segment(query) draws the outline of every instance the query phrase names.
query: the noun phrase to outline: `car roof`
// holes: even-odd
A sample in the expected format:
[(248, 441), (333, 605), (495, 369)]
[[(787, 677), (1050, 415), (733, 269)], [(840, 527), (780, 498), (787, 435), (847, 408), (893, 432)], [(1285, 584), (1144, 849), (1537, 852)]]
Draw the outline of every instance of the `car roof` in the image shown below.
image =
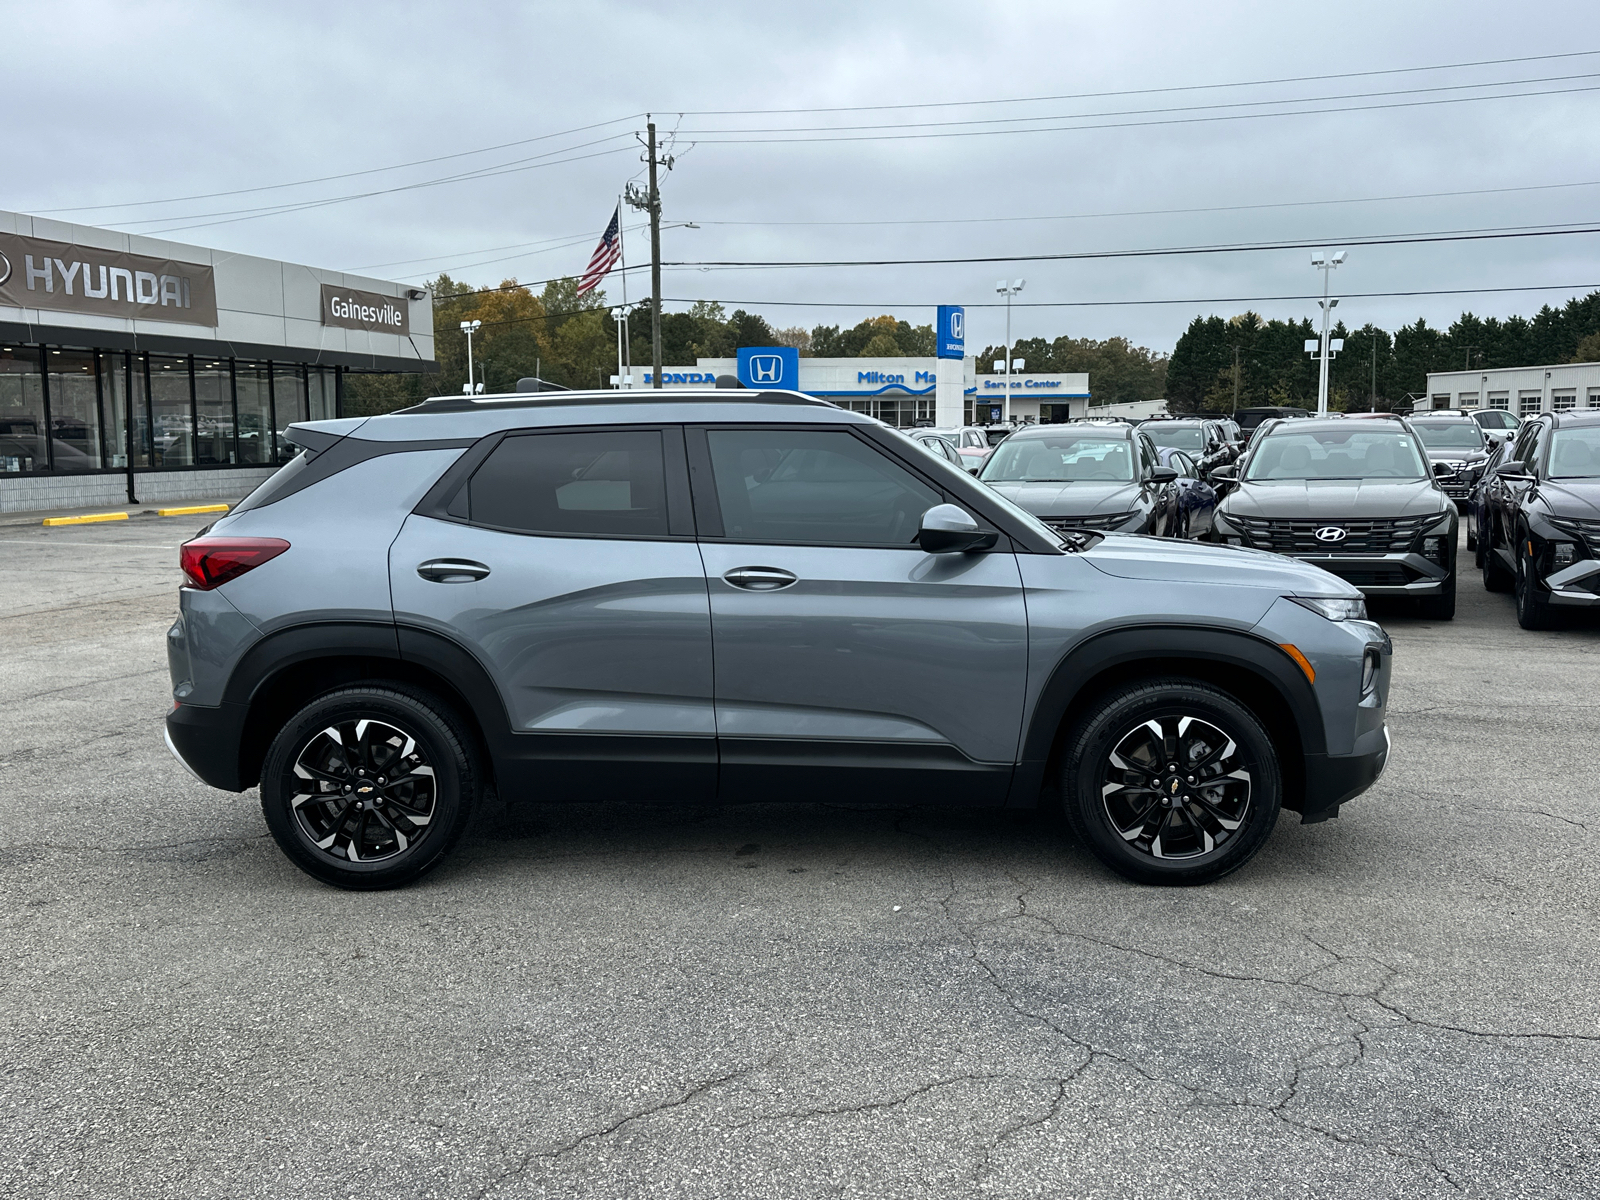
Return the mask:
[(1414, 414), (1410, 419), (1416, 422), (1425, 422), (1454, 423), (1458, 424), (1465, 423), (1477, 424), (1472, 417), (1466, 414), (1440, 412), (1436, 413), (1428, 413)]
[(1135, 426), (1116, 421), (1075, 421), (1068, 423), (1036, 424), (1020, 427), (1010, 437), (1044, 436), (1082, 430), (1088, 427), (1100, 432), (1116, 432), (1131, 436), (1136, 430)]
[(1600, 423), (1600, 410), (1565, 410), (1549, 414), (1554, 418), (1554, 426), (1558, 428), (1565, 427), (1589, 427)]
[[(1296, 432), (1312, 432), (1319, 429), (1349, 429), (1342, 414), (1339, 418), (1327, 417), (1319, 417), (1278, 419), (1266, 426), (1268, 436), (1282, 429), (1291, 429)], [(1403, 420), (1398, 423), (1404, 426)]]

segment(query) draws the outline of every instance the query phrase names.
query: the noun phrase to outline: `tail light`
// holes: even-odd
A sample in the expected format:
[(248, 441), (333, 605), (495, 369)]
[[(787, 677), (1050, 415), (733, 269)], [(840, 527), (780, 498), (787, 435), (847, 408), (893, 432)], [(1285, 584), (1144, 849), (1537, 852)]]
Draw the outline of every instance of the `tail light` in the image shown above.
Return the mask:
[(202, 590), (210, 590), (238, 577), (288, 550), (291, 546), (286, 540), (271, 538), (222, 537), (201, 536), (184, 543), (180, 548), (180, 564), (187, 586)]

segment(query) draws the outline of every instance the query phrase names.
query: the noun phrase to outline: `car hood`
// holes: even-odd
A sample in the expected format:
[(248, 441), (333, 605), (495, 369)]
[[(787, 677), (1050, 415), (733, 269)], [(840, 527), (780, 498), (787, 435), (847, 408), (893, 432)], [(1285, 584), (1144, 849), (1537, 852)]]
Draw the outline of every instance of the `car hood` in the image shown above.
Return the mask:
[(1356, 587), (1322, 569), (1285, 556), (1254, 549), (1138, 535), (1109, 534), (1083, 554), (1100, 572), (1124, 578), (1187, 583), (1255, 586), (1276, 590), (1279, 594), (1358, 598), (1363, 594)]
[(1600, 479), (1580, 479), (1562, 480), (1550, 479), (1539, 482), (1539, 496), (1554, 515), (1586, 519), (1600, 518)]
[(1442, 509), (1449, 501), (1428, 481), (1377, 479), (1373, 480), (1278, 480), (1243, 483), (1221, 503), (1222, 514), (1278, 519), (1315, 518), (1358, 519), (1425, 515)]
[(1034, 516), (1077, 517), (1127, 512), (1136, 507), (1140, 490), (1137, 484), (1100, 481), (1078, 481), (1074, 482), (994, 482), (987, 485)]

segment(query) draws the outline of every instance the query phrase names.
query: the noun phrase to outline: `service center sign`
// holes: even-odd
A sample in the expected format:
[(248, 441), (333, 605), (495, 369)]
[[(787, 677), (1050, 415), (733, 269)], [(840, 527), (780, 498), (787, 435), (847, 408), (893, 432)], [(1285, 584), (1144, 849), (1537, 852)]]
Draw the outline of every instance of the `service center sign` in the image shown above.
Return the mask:
[(218, 324), (214, 276), (211, 266), (0, 233), (0, 305), (113, 317), (172, 322), (214, 327)]
[(326, 326), (409, 335), (409, 305), (406, 300), (324, 283), (321, 287), (321, 323)]

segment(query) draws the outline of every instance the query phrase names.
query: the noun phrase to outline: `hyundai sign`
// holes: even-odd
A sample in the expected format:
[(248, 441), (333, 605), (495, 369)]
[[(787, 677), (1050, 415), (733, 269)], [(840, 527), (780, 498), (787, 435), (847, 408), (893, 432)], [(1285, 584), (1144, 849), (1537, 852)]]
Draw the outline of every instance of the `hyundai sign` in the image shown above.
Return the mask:
[(964, 359), (964, 308), (960, 306), (943, 305), (937, 307), (937, 357), (944, 359)]
[(737, 350), (737, 377), (747, 388), (756, 389), (773, 388), (797, 391), (799, 384), (799, 350), (793, 347), (744, 347)]

